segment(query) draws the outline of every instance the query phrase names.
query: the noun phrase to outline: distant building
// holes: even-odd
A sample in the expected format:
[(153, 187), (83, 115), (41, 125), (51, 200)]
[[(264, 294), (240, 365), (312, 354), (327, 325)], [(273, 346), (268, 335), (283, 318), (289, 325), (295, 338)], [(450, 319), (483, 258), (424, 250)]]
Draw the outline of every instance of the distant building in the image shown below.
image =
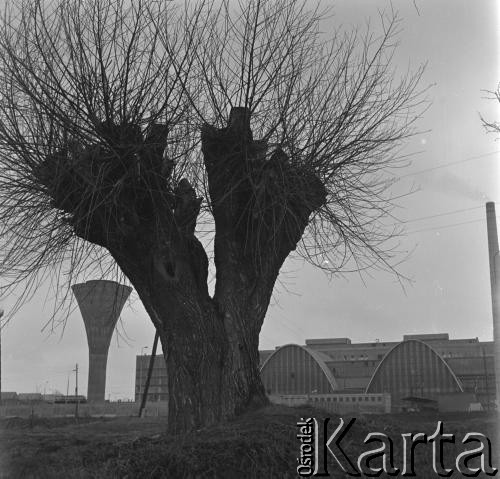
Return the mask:
[(0, 392), (0, 403), (3, 405), (7, 405), (14, 404), (18, 402), (18, 396), (16, 392), (2, 392), (4, 391)]
[(29, 393), (2, 392), (0, 397), (2, 405), (17, 405), (51, 403), (87, 403), (87, 398), (82, 395), (74, 396), (76, 395), (63, 395), (59, 393), (55, 394)]
[[(148, 391), (148, 402), (164, 401), (168, 400), (168, 381), (166, 364), (163, 355), (156, 355), (153, 369)], [(143, 393), (148, 372), (149, 364), (151, 356), (149, 355), (136, 356), (135, 400), (136, 402), (140, 401)]]
[[(495, 376), (493, 356), (493, 342), (480, 342), (477, 338), (467, 339), (450, 339), (448, 334), (404, 335), (402, 342), (379, 341), (354, 343), (348, 338), (308, 339), (305, 345), (291, 344), (260, 352), (262, 380), (267, 393), (270, 397), (301, 395), (311, 398), (322, 395), (325, 399), (330, 395), (391, 394), (392, 410), (409, 409), (415, 404), (452, 405), (478, 401), (485, 409), (495, 401)], [(148, 401), (168, 400), (167, 370), (163, 356), (157, 355), (155, 362), (148, 395)], [(146, 379), (150, 356), (145, 355), (136, 357), (136, 401), (140, 400)], [(332, 396), (332, 403), (337, 400)]]
[(42, 393), (17, 393), (17, 398), (19, 402), (43, 402), (43, 397)]
[[(495, 377), (492, 342), (479, 342), (477, 338), (469, 339), (450, 340), (448, 334), (422, 334), (418, 335), (405, 335), (402, 342), (375, 341), (368, 343), (352, 343), (349, 338), (309, 339), (304, 346), (293, 344), (283, 346), (271, 351), (261, 351), (262, 379), (268, 395), (310, 394), (355, 393), (391, 393), (393, 410), (405, 409), (410, 403), (429, 401), (439, 405), (438, 397), (445, 395), (449, 398), (455, 395), (462, 397), (464, 393), (471, 394), (486, 407), (495, 401)], [(456, 404), (462, 403), (457, 399)]]

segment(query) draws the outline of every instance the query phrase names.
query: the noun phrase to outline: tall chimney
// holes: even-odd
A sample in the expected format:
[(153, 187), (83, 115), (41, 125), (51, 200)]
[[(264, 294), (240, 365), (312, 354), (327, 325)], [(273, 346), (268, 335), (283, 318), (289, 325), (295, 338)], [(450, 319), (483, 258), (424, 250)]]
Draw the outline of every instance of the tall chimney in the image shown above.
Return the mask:
[(490, 274), (490, 278), (492, 305), (493, 325), (494, 355), (495, 376), (496, 390), (496, 400), (498, 405), (500, 402), (500, 289), (500, 259), (498, 239), (496, 219), (495, 206), (495, 202), (487, 202), (486, 207), (487, 226)]
[(132, 288), (120, 284), (113, 281), (95, 280), (71, 286), (77, 300), (86, 328), (89, 351), (88, 388), (87, 397), (89, 402), (104, 401), (105, 396), (106, 371), (108, 351), (113, 331), (124, 304), (130, 293)]

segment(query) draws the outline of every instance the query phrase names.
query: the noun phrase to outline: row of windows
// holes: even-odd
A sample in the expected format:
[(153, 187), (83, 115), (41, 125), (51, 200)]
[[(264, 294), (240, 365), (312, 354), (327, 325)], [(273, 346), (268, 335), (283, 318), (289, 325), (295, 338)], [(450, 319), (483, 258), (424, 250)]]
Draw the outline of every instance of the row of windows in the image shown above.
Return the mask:
[(369, 396), (345, 396), (347, 397), (341, 396), (335, 396), (331, 397), (322, 398), (316, 397), (313, 398), (314, 402), (326, 401), (327, 402), (382, 402), (382, 397), (378, 396), (378, 397), (373, 396), (367, 397)]
[[(373, 361), (373, 358), (371, 358), (367, 355), (362, 354), (360, 355), (336, 355), (330, 354), (330, 356), (333, 360), (348, 361)], [(460, 351), (456, 352), (446, 351), (440, 351), (439, 354), (444, 358), (449, 358), (472, 357), (479, 357), (475, 351)], [(382, 360), (385, 354), (377, 354), (377, 360)]]
[[(168, 389), (167, 385), (155, 384), (150, 384), (149, 389), (149, 391), (167, 391)], [(145, 385), (136, 385), (136, 391), (139, 392), (144, 391)]]
[[(136, 380), (142, 379), (144, 381), (148, 374), (147, 375), (147, 371), (138, 371), (136, 374)], [(158, 373), (153, 372), (151, 376), (153, 378), (165, 378), (166, 381), (167, 376), (166, 372)]]
[[(155, 374), (159, 374), (163, 375), (167, 374), (167, 369), (165, 366), (161, 367), (162, 366), (157, 366), (155, 362), (152, 373)], [(149, 364), (138, 364), (140, 365), (136, 365), (136, 372), (137, 374), (140, 370), (144, 373), (146, 373), (149, 369)]]
[[(337, 355), (329, 354), (329, 355), (333, 360), (344, 361), (366, 361), (364, 362), (373, 361), (375, 365), (375, 363), (374, 358), (364, 354), (358, 355), (350, 354), (352, 355)], [(377, 354), (377, 360), (381, 360), (384, 356), (384, 354)]]
[[(149, 393), (147, 397), (148, 402), (161, 401), (167, 401), (168, 399), (168, 394), (160, 393), (154, 394), (156, 393)], [(136, 395), (136, 402), (141, 400), (142, 398), (138, 395)]]
[[(485, 353), (478, 351), (476, 347), (472, 350), (468, 347), (464, 348), (460, 348), (459, 350), (452, 351), (446, 350), (435, 350), (444, 358), (471, 357), (481, 357)], [(334, 354), (334, 351), (322, 349), (321, 352), (329, 356), (334, 360), (345, 361), (362, 361), (371, 360), (375, 359), (373, 354), (369, 355), (365, 353), (357, 354)], [(376, 360), (380, 360), (383, 358), (384, 354), (377, 354)], [(384, 347), (386, 343), (377, 343)], [(486, 353), (487, 355), (491, 355), (491, 353)]]

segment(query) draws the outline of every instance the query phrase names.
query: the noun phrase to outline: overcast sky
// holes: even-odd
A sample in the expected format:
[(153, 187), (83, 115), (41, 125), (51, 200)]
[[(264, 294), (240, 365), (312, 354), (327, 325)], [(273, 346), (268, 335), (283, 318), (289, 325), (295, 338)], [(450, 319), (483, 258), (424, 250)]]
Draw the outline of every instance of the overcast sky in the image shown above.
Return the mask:
[[(483, 90), (494, 90), (500, 80), (499, 61), (499, 9), (497, 0), (401, 0), (394, 3), (402, 19), (397, 61), (403, 66), (428, 63), (421, 86), (433, 84), (428, 95), (432, 104), (419, 126), (424, 133), (409, 141), (407, 151), (416, 152), (411, 165), (401, 172), (400, 191), (416, 188), (417, 192), (400, 202), (398, 217), (407, 222), (404, 249), (413, 253), (399, 269), (413, 281), (403, 289), (393, 276), (378, 271), (362, 278), (355, 274), (329, 279), (321, 272), (298, 262), (287, 262), (262, 330), (260, 344), (263, 350), (287, 343), (304, 343), (306, 338), (349, 337), (354, 341), (401, 340), (404, 334), (448, 332), (451, 338), (473, 338), (492, 341), (492, 325), (485, 213), (485, 200), (500, 201), (499, 176), (500, 142), (484, 131), (478, 114), (500, 120), (498, 103), (487, 99)], [(78, 311), (70, 315), (64, 331), (40, 332), (53, 311), (51, 302), (45, 308), (43, 290), (2, 330), (2, 390), (22, 392), (66, 392), (68, 380), (73, 391), (75, 379), (71, 370), (79, 363), (81, 393), (86, 394), (88, 351), (83, 321)], [(125, 306), (118, 335), (114, 335), (109, 353), (106, 398), (133, 398), (135, 359), (145, 345), (151, 348), (154, 331), (137, 297), (133, 295), (133, 301)], [(340, 0), (335, 3), (333, 23), (350, 27), (365, 25), (368, 18), (377, 21), (377, 8), (391, 8), (386, 0)], [(13, 299), (5, 298), (2, 306), (7, 310)]]

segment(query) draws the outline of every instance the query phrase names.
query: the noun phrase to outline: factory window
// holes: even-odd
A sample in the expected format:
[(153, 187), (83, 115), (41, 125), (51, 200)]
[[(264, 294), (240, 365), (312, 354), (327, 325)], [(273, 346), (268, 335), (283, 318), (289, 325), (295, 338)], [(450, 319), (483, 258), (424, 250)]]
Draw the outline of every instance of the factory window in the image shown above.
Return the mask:
[(371, 397), (371, 401), (374, 402), (375, 401), (375, 397)]
[(329, 397), (327, 397), (326, 400), (328, 402), (330, 402), (331, 398)]
[(378, 354), (377, 356), (378, 357), (376, 358), (381, 360), (383, 357), (383, 355), (382, 354)]
[(332, 400), (333, 402), (337, 402), (337, 397), (333, 397)]
[(343, 397), (339, 397), (339, 402), (343, 402)]

